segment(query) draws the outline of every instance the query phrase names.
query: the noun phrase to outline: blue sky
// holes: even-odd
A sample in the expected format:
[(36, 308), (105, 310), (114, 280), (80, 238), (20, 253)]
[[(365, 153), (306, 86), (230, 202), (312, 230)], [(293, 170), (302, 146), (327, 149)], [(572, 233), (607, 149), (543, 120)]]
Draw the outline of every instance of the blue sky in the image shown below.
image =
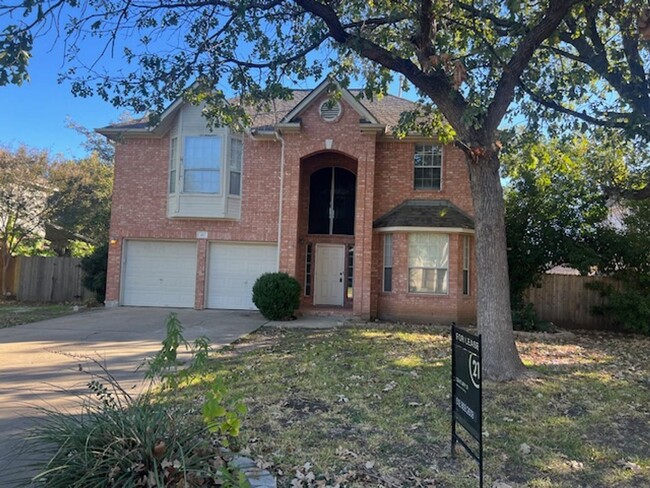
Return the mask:
[(11, 85), (0, 87), (0, 144), (14, 148), (23, 143), (31, 147), (49, 150), (53, 155), (59, 154), (67, 158), (84, 156), (85, 152), (80, 144), (84, 139), (73, 130), (66, 128), (66, 118), (69, 117), (81, 125), (91, 128), (101, 127), (117, 119), (123, 111), (112, 106), (98, 97), (90, 98), (78, 98), (71, 95), (70, 83), (57, 84), (58, 73), (62, 70), (63, 54), (60, 42), (52, 48), (52, 39), (37, 39), (29, 69), (31, 81), (20, 86)]

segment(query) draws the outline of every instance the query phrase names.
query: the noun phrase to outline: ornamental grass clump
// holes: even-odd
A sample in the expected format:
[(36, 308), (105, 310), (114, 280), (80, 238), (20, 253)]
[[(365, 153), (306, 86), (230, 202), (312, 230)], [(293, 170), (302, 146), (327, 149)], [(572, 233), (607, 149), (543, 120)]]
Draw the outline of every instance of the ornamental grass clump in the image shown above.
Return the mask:
[[(34, 480), (50, 488), (61, 488), (103, 486), (146, 486), (150, 487), (183, 486), (216, 486), (219, 481), (219, 470), (223, 465), (216, 449), (204, 433), (205, 429), (202, 423), (164, 404), (153, 402), (147, 395), (121, 406), (117, 403), (98, 396), (85, 404), (80, 415), (72, 416), (67, 413), (48, 411), (43, 421), (32, 431), (30, 440), (45, 449), (53, 444), (57, 450)], [(99, 390), (105, 388), (97, 384)]]
[(298, 309), (300, 302), (300, 285), (297, 280), (286, 273), (277, 272), (273, 273), (266, 273), (260, 276), (256, 281), (253, 287), (253, 302), (264, 317), (270, 320), (285, 320), (291, 318), (296, 309)]

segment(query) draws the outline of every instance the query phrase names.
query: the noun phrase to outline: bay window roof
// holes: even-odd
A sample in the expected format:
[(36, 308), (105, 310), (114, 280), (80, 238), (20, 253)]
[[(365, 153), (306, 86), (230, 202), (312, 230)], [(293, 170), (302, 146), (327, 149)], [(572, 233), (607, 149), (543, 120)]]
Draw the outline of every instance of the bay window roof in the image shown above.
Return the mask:
[(382, 230), (401, 228), (428, 228), (455, 229), (473, 231), (475, 227), (473, 218), (453, 204), (447, 200), (407, 200), (372, 222), (375, 229)]

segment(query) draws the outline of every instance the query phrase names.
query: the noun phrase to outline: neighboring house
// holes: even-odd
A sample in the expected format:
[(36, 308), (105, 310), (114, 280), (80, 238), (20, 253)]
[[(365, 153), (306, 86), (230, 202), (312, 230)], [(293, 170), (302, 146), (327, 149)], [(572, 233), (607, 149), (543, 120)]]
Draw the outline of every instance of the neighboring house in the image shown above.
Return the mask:
[(227, 128), (207, 129), (200, 108), (178, 100), (166, 110), (157, 126), (151, 128), (145, 122), (110, 126), (98, 131), (117, 142), (106, 299), (109, 306), (122, 305), (237, 309), (254, 309), (250, 292), (257, 277), (265, 272), (280, 270), (296, 277), (302, 286), (301, 310), (305, 313), (345, 313), (367, 318), (469, 323), (475, 321), (476, 309), (473, 211), (466, 163), (460, 150), (417, 135), (398, 140), (390, 133), (402, 112), (413, 109), (414, 103), (391, 95), (371, 102), (358, 100), (343, 88), (340, 103), (328, 103), (327, 81), (311, 91), (296, 90), (292, 101), (277, 101), (273, 112), (253, 115), (253, 127), (245, 134), (234, 133)]

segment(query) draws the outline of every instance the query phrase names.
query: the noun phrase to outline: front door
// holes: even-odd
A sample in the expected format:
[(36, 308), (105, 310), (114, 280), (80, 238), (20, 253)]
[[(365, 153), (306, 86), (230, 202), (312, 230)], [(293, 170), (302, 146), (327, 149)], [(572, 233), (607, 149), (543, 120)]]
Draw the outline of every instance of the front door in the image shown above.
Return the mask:
[(335, 305), (342, 306), (344, 302), (345, 245), (325, 244), (316, 244), (314, 287), (314, 305)]

